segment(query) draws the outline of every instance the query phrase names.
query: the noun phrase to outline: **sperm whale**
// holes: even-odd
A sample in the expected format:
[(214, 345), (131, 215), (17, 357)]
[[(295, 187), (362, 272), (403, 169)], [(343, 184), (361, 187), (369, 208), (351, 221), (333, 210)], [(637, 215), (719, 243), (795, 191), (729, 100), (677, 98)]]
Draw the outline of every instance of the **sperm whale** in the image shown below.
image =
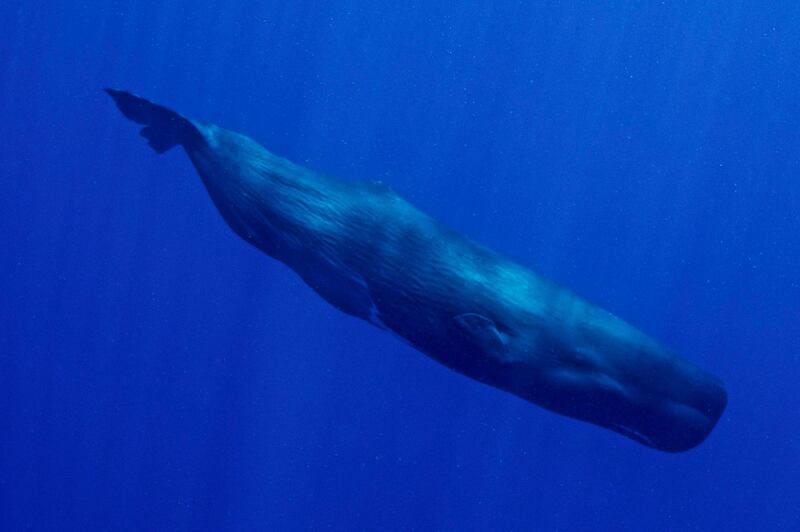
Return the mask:
[(402, 337), (413, 347), (455, 371), (557, 413), (607, 428), (652, 448), (679, 453), (697, 446), (709, 435), (725, 409), (728, 397), (721, 381), (617, 317), (526, 268), (444, 226), (381, 184), (338, 180), (307, 169), (273, 154), (246, 135), (193, 119), (125, 91), (106, 89), (126, 118), (144, 126), (140, 132), (158, 154), (182, 145), (225, 222), (244, 240), (294, 270), (306, 284), (337, 309)]

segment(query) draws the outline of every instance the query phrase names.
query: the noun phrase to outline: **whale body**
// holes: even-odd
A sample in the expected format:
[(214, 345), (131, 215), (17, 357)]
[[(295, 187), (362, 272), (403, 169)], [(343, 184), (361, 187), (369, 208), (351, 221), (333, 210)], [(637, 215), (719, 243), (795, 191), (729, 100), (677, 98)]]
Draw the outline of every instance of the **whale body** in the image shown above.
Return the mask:
[(293, 269), (320, 296), (341, 311), (397, 334), (418, 350), (459, 373), (515, 395), (554, 412), (610, 429), (652, 448), (672, 452), (691, 450), (707, 437), (724, 411), (728, 397), (720, 380), (677, 355), (627, 323), (518, 264), (444, 226), (381, 184), (341, 181), (316, 173), (275, 155), (245, 135), (181, 116), (172, 110), (121, 90), (105, 89), (126, 117), (145, 126), (140, 133), (159, 154), (177, 145), (183, 146), (225, 222), (244, 240)]

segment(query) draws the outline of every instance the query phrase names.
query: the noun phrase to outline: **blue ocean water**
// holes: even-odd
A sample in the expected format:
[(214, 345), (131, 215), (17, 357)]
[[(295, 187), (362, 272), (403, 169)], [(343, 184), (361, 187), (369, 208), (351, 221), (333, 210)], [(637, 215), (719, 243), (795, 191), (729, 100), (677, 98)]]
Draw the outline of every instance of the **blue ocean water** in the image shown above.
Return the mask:
[[(0, 530), (800, 530), (800, 282), (796, 273), (800, 257), (800, 6), (793, 2), (451, 2), (53, 1), (31, 0), (0, 5)], [(730, 406), (706, 443), (677, 456), (654, 451), (605, 430), (555, 415), (449, 371), (401, 342), (328, 306), (287, 269), (239, 240), (224, 224), (183, 153), (154, 154), (99, 89), (123, 87), (195, 117), (247, 133), (278, 154), (342, 179), (379, 179), (434, 216), (609, 309), (724, 379)]]

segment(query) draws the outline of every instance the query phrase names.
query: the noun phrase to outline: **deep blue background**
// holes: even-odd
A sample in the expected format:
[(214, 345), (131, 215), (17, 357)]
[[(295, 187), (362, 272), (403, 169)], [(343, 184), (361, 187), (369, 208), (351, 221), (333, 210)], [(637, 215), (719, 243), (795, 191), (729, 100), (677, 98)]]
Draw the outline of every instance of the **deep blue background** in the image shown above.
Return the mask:
[[(0, 530), (305, 530), (800, 530), (800, 216), (800, 5), (795, 2), (384, 2), (116, 1), (56, 2), (2, 2), (0, 17)], [(434, 216), (601, 304), (725, 379), (730, 407), (706, 443), (685, 455), (662, 454), (603, 430), (554, 415), (450, 372), (397, 340), (324, 304), (292, 272), (241, 242), (226, 228), (180, 149), (156, 157), (99, 88), (109, 85), (125, 88), (199, 118), (248, 133), (275, 152), (342, 179), (380, 179)]]

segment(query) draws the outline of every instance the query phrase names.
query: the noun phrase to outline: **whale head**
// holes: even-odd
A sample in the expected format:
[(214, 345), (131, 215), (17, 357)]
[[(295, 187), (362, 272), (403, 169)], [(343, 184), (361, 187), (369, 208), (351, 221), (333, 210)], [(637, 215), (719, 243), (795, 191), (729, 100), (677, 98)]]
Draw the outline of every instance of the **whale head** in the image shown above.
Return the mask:
[(571, 330), (569, 338), (547, 339), (543, 350), (540, 338), (539, 353), (547, 353), (546, 357), (537, 359), (535, 371), (530, 371), (531, 381), (521, 390), (529, 399), (557, 412), (610, 429), (647, 446), (667, 452), (682, 452), (694, 448), (705, 440), (719, 420), (727, 404), (727, 393), (720, 380), (670, 351), (609, 314), (604, 320), (585, 323), (578, 329)]

